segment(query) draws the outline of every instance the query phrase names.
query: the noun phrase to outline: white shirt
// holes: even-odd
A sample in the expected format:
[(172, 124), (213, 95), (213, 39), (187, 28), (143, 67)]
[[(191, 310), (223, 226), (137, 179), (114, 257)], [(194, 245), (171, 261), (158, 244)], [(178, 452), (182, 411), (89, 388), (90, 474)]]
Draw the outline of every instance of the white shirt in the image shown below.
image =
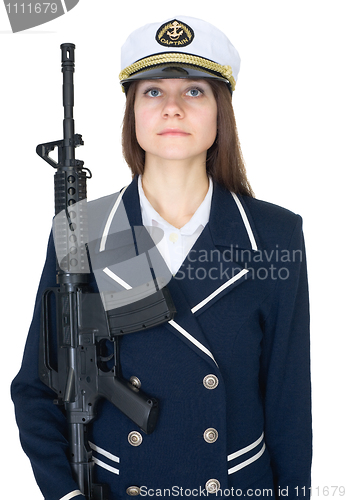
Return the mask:
[(174, 227), (161, 217), (152, 206), (145, 195), (142, 186), (142, 176), (138, 177), (138, 187), (142, 217), (143, 224), (150, 231), (150, 226), (158, 227), (164, 231), (164, 235), (161, 241), (156, 245), (173, 275), (175, 275), (209, 220), (212, 196), (213, 188), (213, 183), (211, 178), (209, 178), (209, 189), (203, 201), (189, 221), (180, 229)]

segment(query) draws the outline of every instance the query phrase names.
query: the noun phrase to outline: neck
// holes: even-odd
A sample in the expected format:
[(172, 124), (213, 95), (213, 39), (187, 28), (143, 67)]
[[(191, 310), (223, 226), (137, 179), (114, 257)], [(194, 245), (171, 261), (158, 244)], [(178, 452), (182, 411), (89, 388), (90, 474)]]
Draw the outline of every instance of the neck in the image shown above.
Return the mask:
[(193, 162), (181, 161), (162, 161), (158, 162), (151, 158), (149, 162), (146, 157), (145, 169), (142, 179), (142, 187), (147, 198), (153, 207), (161, 216), (165, 220), (178, 229), (184, 226), (191, 218), (204, 199), (207, 193), (209, 185), (208, 177), (206, 173), (205, 161), (197, 161)]

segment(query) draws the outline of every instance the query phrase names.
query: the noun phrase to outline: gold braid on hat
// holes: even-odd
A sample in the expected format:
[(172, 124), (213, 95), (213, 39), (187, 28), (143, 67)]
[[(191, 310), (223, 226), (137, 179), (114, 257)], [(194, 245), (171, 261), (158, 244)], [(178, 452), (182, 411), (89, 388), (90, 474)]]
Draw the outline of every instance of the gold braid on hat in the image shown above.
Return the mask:
[(149, 69), (152, 67), (169, 63), (180, 63), (193, 66), (198, 67), (211, 72), (211, 76), (216, 73), (220, 74), (224, 78), (230, 82), (233, 91), (235, 90), (236, 82), (232, 74), (232, 68), (228, 65), (222, 65), (201, 57), (182, 53), (165, 53), (151, 56), (140, 60), (128, 66), (122, 70), (119, 76), (121, 81), (125, 80), (135, 73), (145, 69)]

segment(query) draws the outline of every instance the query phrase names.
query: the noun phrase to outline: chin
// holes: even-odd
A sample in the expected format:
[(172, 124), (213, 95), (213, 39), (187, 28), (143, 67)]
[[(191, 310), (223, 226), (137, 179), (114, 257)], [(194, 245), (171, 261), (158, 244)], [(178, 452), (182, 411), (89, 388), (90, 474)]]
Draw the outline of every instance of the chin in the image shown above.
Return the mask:
[(205, 159), (206, 153), (207, 152), (200, 153), (202, 152), (194, 153), (196, 152), (190, 150), (182, 151), (182, 149), (177, 150), (176, 148), (171, 148), (173, 149), (163, 151), (161, 152), (156, 152), (155, 156), (163, 160), (180, 161), (186, 161), (190, 159), (193, 160), (196, 158), (200, 157), (203, 155)]

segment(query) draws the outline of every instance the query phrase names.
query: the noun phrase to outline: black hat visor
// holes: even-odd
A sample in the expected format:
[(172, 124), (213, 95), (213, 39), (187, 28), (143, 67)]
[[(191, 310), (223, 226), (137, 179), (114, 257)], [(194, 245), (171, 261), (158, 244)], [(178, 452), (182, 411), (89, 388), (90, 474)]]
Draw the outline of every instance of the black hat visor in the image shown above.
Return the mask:
[(126, 91), (131, 83), (141, 80), (186, 78), (189, 79), (210, 78), (222, 81), (227, 84), (230, 91), (232, 92), (230, 82), (225, 78), (212, 72), (208, 72), (198, 68), (176, 63), (172, 63), (169, 65), (161, 65), (137, 72), (120, 82)]

